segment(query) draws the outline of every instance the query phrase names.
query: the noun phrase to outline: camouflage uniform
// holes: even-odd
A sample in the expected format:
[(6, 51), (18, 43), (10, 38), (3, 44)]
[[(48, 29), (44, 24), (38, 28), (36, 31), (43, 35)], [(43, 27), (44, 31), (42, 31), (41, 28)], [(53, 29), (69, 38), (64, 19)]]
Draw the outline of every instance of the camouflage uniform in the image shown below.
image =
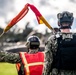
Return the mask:
[[(44, 68), (45, 72), (45, 75), (76, 75), (76, 71), (72, 70), (74, 71), (71, 71), (67, 70), (69, 71), (64, 70), (60, 70), (59, 74), (58, 72), (59, 71), (55, 68), (52, 69), (52, 72), (50, 72), (51, 66), (51, 64), (53, 60), (53, 54), (52, 56), (53, 52), (56, 52), (57, 50), (57, 39), (55, 38), (57, 35), (55, 36), (56, 35), (52, 35), (48, 40), (45, 47), (45, 70)], [(68, 36), (67, 37), (71, 37), (72, 36)], [(65, 39), (66, 36), (64, 37)], [(65, 35), (65, 33), (63, 34)], [(59, 36), (60, 35), (58, 35), (58, 36)]]
[(13, 53), (2, 51), (0, 51), (0, 62), (4, 62), (13, 63), (20, 63), (21, 61), (20, 57), (18, 53)]

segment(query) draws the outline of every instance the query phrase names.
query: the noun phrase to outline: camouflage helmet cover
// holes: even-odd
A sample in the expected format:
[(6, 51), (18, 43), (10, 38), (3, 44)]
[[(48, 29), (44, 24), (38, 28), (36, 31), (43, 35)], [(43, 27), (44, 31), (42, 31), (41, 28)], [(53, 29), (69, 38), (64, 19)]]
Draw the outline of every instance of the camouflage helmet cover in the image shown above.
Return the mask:
[(59, 24), (58, 23), (59, 27), (63, 22), (69, 22), (70, 24), (71, 25), (72, 25), (74, 17), (73, 18), (73, 13), (67, 12), (69, 11), (65, 11), (61, 13), (56, 14), (58, 15), (57, 16)]

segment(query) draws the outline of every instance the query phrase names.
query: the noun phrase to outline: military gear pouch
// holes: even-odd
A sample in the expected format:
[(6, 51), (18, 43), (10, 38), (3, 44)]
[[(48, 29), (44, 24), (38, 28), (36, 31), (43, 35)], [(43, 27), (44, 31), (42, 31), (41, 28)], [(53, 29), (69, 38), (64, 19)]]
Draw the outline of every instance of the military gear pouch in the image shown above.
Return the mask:
[(58, 44), (58, 48), (56, 54), (53, 54), (53, 59), (52, 68), (56, 68), (60, 70), (62, 69), (63, 70), (76, 70), (76, 35), (73, 35), (73, 38), (68, 38), (62, 39), (62, 37), (61, 35), (58, 39), (57, 37), (58, 42), (57, 40)]

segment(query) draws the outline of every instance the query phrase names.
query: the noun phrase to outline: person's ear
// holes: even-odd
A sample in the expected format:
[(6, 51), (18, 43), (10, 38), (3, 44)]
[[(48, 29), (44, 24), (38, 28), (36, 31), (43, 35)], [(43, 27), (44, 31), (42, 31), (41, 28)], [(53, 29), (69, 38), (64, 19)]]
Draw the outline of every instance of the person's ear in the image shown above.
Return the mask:
[(26, 42), (25, 45), (28, 49), (30, 45), (30, 42)]

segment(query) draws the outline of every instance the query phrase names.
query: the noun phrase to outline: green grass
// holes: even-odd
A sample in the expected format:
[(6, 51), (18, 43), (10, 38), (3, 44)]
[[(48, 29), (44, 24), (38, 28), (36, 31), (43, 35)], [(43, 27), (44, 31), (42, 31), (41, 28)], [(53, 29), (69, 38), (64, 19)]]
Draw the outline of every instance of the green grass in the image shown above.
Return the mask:
[(15, 65), (15, 64), (4, 63), (0, 63), (0, 75), (17, 75), (17, 71)]

